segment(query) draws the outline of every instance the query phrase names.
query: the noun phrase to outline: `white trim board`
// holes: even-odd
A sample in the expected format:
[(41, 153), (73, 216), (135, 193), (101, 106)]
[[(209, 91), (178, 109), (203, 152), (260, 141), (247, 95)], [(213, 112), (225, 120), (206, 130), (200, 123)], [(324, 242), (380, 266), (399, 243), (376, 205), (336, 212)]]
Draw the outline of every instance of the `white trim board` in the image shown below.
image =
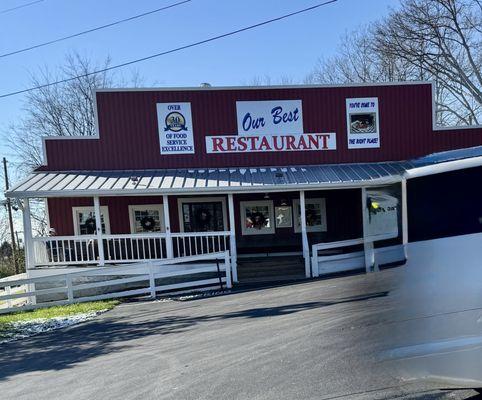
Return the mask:
[(282, 85), (269, 85), (251, 86), (247, 85), (237, 86), (210, 86), (164, 87), (149, 87), (127, 88), (99, 88), (93, 90), (96, 92), (133, 92), (156, 91), (204, 91), (227, 90), (248, 90), (271, 89), (308, 89), (327, 88), (376, 87), (380, 86), (429, 85), (435, 84), (433, 81), (393, 81), (389, 82), (366, 82), (356, 83), (334, 84), (304, 84)]

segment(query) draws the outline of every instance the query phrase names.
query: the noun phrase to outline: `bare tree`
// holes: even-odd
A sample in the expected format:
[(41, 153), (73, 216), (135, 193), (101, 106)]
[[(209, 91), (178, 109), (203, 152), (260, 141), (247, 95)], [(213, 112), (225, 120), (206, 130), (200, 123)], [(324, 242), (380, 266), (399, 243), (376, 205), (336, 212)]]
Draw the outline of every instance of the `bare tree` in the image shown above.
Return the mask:
[(392, 13), (386, 22), (378, 24), (375, 30), (375, 38), (382, 51), (394, 57), (404, 60), (434, 78), (445, 91), (445, 101), (439, 105), (440, 111), (450, 116), (452, 121), (458, 124), (468, 124), (479, 123), (482, 104), (482, 9), (480, 0), (407, 0), (399, 11)]
[(110, 71), (89, 75), (92, 71), (100, 70), (111, 65), (109, 56), (101, 63), (94, 63), (88, 58), (74, 53), (67, 56), (64, 65), (60, 70), (60, 74), (52, 74), (48, 68), (43, 68), (31, 78), (32, 86), (40, 86), (63, 79), (77, 78), (62, 84), (47, 86), (27, 93), (24, 104), (24, 117), (19, 121), (10, 125), (5, 135), (11, 147), (18, 156), (19, 166), (24, 173), (36, 168), (42, 163), (42, 149), (41, 138), (45, 136), (89, 136), (95, 134), (94, 107), (94, 89), (124, 85), (137, 86), (141, 83), (141, 79), (137, 73), (133, 72), (131, 80), (127, 81), (121, 78), (115, 77)]
[(481, 123), (482, 108), (482, 0), (404, 0), (399, 10), (394, 10), (384, 19), (368, 28), (364, 27), (344, 38), (337, 55), (331, 58), (322, 60), (308, 77), (308, 81), (327, 83), (366, 82), (385, 82), (407, 80), (431, 80), (436, 82), (437, 123), (442, 124), (453, 124), (466, 125)]
[(241, 83), (245, 86), (261, 86), (282, 85), (294, 85), (298, 82), (292, 76), (284, 75), (277, 79), (272, 79), (268, 74), (263, 76), (255, 76), (248, 81), (244, 81)]
[[(31, 80), (32, 86), (45, 86), (37, 90), (30, 91), (26, 95), (23, 107), (24, 115), (22, 119), (11, 124), (3, 135), (16, 155), (16, 159), (10, 162), (18, 167), (11, 171), (17, 180), (41, 165), (43, 160), (42, 137), (47, 136), (90, 136), (95, 134), (95, 112), (94, 89), (118, 86), (141, 86), (142, 80), (137, 72), (131, 71), (131, 79), (125, 79), (108, 71), (90, 75), (91, 72), (104, 69), (110, 65), (110, 57), (99, 63), (94, 63), (89, 58), (82, 56), (77, 53), (68, 54), (59, 74), (52, 74), (48, 68), (41, 69), (37, 74), (33, 74)], [(31, 207), (32, 217), (32, 226), (35, 233), (42, 235), (47, 234), (47, 227), (44, 202), (33, 199)], [(59, 80), (76, 78), (65, 83), (46, 86), (45, 85)]]
[(311, 73), (306, 77), (305, 82), (310, 83), (336, 84), (343, 83), (386, 82), (406, 80), (413, 78), (413, 69), (404, 61), (380, 51), (374, 44), (374, 34), (373, 29), (367, 26), (362, 26), (356, 30), (345, 34), (342, 38), (336, 55), (332, 57), (319, 59), (317, 64)]
[(9, 240), (9, 233), (8, 218), (7, 213), (5, 208), (2, 204), (0, 207), (0, 243), (2, 243), (8, 240)]

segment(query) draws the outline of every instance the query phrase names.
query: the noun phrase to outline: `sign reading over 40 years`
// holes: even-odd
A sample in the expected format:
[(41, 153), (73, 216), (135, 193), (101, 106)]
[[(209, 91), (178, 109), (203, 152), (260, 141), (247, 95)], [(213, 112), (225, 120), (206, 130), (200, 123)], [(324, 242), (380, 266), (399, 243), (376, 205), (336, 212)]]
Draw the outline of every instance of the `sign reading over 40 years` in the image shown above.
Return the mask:
[(173, 154), (195, 154), (191, 110), (191, 103), (157, 103), (157, 108), (158, 126), (160, 142), (160, 151), (162, 155)]
[(348, 149), (371, 148), (380, 148), (380, 142), (379, 120), (378, 105), (378, 98), (351, 98), (346, 100), (347, 125), (348, 145)]

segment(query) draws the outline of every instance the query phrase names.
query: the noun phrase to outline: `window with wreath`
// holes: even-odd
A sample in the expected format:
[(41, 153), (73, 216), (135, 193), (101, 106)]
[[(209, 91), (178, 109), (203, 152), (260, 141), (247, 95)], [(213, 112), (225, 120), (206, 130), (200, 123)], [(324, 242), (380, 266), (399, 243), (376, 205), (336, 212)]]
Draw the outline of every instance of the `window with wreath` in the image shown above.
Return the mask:
[(129, 210), (131, 230), (131, 233), (139, 233), (160, 232), (165, 230), (164, 225), (163, 205), (147, 205), (130, 205)]
[(213, 197), (214, 198), (205, 197), (207, 198), (182, 198), (178, 200), (181, 228), (183, 232), (199, 232), (222, 231), (227, 230), (226, 221), (226, 208), (225, 199)]
[[(324, 198), (313, 198), (311, 199), (305, 199), (305, 212), (307, 232), (320, 232), (327, 231), (326, 214), (326, 202)], [(301, 214), (300, 201), (297, 199), (293, 201), (294, 209), (295, 224), (294, 228), (295, 232), (301, 232)]]
[(260, 201), (240, 202), (241, 215), (242, 233), (244, 235), (267, 234), (271, 234), (275, 233), (274, 218), (274, 211), (273, 202), (270, 200), (264, 200)]
[[(75, 235), (92, 235), (96, 234), (96, 223), (94, 207), (73, 207), (74, 225), (74, 231)], [(109, 234), (110, 232), (108, 209), (107, 206), (100, 206), (101, 213), (101, 217), (100, 215), (102, 229), (102, 233)]]

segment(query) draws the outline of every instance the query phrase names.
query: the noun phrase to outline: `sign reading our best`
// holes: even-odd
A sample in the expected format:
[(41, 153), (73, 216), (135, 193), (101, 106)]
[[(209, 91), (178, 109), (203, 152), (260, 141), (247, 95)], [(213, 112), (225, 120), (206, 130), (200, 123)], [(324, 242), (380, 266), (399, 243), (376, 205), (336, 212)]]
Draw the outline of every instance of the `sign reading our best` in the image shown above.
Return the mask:
[(278, 100), (276, 101), (236, 101), (238, 134), (211, 136), (206, 136), (206, 153), (239, 153), (262, 152), (300, 151), (319, 151), (336, 149), (336, 133), (304, 133), (303, 126), (302, 100)]
[(301, 100), (280, 100), (276, 101), (236, 101), (238, 135), (249, 135), (254, 134), (258, 135), (269, 134), (291, 134), (303, 132), (303, 124), (302, 105)]
[(195, 154), (191, 110), (191, 103), (157, 103), (157, 109), (158, 125), (160, 144), (160, 151), (162, 155), (173, 154)]

